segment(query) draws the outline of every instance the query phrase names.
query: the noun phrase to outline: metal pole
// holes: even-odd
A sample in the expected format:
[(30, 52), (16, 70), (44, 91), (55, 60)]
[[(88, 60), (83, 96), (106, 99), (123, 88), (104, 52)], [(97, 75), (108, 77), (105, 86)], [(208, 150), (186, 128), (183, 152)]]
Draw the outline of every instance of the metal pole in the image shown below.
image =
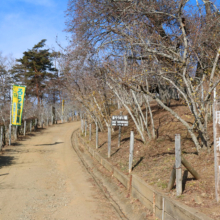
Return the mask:
[(11, 93), (10, 91), (11, 95), (11, 99), (10, 112), (10, 119), (9, 132), (9, 147), (11, 144), (11, 121), (12, 107), (12, 94), (13, 96), (12, 91), (12, 84), (11, 86)]
[(134, 133), (135, 132), (131, 131), (130, 136), (130, 145), (129, 160), (129, 173), (131, 173), (132, 169), (133, 156), (134, 146)]
[(111, 128), (109, 124), (108, 129), (108, 158), (110, 158), (111, 154)]
[(175, 157), (176, 173), (176, 195), (179, 196), (182, 194), (182, 177), (181, 160), (181, 142), (180, 138), (181, 140), (180, 134), (176, 134), (175, 137)]

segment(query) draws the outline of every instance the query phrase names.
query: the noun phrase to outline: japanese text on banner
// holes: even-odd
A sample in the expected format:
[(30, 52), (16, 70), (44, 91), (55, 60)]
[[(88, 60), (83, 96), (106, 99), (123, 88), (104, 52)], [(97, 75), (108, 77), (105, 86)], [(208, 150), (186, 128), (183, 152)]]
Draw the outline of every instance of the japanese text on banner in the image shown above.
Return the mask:
[(24, 101), (24, 99), (26, 87), (24, 86), (13, 85), (12, 96), (12, 116), (11, 114), (12, 120), (12, 125), (21, 125), (23, 109)]

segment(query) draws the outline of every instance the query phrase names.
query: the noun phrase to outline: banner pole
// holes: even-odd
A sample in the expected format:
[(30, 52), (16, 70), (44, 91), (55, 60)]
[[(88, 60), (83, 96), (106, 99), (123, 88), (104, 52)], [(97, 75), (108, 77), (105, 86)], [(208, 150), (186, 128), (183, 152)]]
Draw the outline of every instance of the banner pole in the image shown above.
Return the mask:
[(10, 94), (11, 92), (10, 96), (11, 94), (11, 99), (10, 112), (10, 118), (9, 131), (9, 147), (11, 144), (11, 121), (12, 107), (12, 101), (13, 95), (12, 86), (11, 84), (11, 89)]

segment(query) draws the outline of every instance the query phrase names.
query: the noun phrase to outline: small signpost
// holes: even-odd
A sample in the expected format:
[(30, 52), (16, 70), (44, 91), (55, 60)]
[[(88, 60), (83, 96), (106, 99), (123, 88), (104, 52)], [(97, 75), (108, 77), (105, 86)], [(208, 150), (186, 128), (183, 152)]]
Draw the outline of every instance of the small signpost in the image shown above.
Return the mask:
[(112, 126), (119, 126), (119, 132), (118, 143), (118, 147), (120, 147), (121, 137), (121, 127), (124, 126), (128, 126), (128, 116), (124, 115), (123, 117), (122, 112), (120, 112), (120, 115), (116, 116), (112, 116)]
[(128, 116), (124, 115), (120, 115), (116, 116), (112, 116), (112, 126), (128, 126)]
[[(121, 115), (116, 116), (112, 116), (112, 126), (119, 126), (119, 132), (118, 147), (120, 146), (121, 136), (121, 127), (124, 126), (128, 126), (128, 116), (124, 115), (123, 116), (121, 111), (120, 114)], [(130, 138), (130, 144), (129, 161), (129, 173), (131, 173), (132, 169), (133, 154), (134, 148), (134, 133), (135, 132), (131, 131)], [(110, 150), (108, 152), (108, 157), (110, 157)], [(108, 148), (110, 149), (110, 147)]]
[[(119, 126), (119, 130), (118, 143), (118, 147), (120, 147), (121, 143), (121, 131), (122, 129), (121, 128), (123, 127)], [(120, 116), (122, 116), (122, 111), (120, 111)]]

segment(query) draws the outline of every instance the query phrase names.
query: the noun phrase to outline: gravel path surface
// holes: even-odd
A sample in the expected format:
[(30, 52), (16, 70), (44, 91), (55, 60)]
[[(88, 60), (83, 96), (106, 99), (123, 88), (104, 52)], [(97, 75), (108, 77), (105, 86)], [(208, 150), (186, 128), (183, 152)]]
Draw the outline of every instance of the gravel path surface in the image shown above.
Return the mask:
[(115, 220), (120, 219), (110, 203), (101, 192), (83, 166), (71, 146), (71, 133), (81, 125), (78, 121), (74, 123), (59, 124), (29, 135), (23, 141), (19, 141), (16, 145), (4, 148), (4, 153), (0, 158), (0, 220), (91, 220)]

